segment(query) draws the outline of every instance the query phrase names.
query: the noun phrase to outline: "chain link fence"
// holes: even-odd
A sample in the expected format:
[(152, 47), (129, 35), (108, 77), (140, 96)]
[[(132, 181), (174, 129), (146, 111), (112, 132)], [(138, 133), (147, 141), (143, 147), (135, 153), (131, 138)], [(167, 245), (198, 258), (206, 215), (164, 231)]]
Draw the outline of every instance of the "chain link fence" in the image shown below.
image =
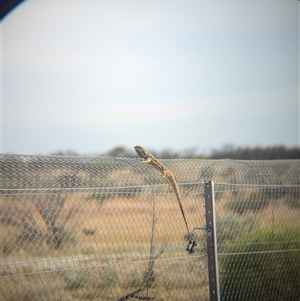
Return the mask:
[[(153, 300), (209, 300), (209, 286), (207, 266), (206, 233), (202, 230), (195, 230), (197, 245), (193, 254), (189, 256), (185, 249), (190, 236), (186, 229), (175, 195), (167, 181), (159, 176), (158, 171), (136, 159), (105, 157), (81, 157), (8, 155), (1, 155), (1, 191), (1, 292), (3, 300)], [(262, 290), (265, 283), (272, 288), (289, 273), (291, 281), (279, 287), (282, 294), (287, 290), (292, 297), (299, 286), (299, 218), (300, 166), (298, 160), (280, 161), (189, 160), (160, 160), (163, 164), (171, 170), (178, 183), (186, 216), (190, 229), (205, 227), (205, 210), (204, 181), (212, 179), (215, 183), (221, 294), (223, 300), (246, 300), (245, 296), (249, 296), (250, 283)], [(237, 273), (250, 267), (262, 267), (242, 274)], [(278, 265), (282, 267), (283, 273), (277, 273)], [(277, 300), (297, 300), (283, 298)]]
[[(221, 300), (225, 301), (250, 300), (281, 301), (300, 300), (300, 192), (299, 185), (294, 184), (288, 185), (259, 185), (227, 184), (215, 184), (217, 198), (216, 202), (218, 253), (220, 288)], [(299, 181), (299, 170), (297, 178), (293, 178), (295, 182)]]

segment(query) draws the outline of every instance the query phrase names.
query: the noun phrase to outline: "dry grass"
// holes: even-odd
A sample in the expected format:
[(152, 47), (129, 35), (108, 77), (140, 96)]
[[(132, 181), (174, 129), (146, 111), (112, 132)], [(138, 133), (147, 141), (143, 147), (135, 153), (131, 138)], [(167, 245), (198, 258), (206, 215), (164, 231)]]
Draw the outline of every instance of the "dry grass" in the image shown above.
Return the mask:
[[(145, 272), (149, 265), (150, 248), (152, 240), (155, 255), (162, 249), (153, 266), (153, 280), (148, 290), (148, 296), (155, 296), (157, 300), (206, 300), (208, 295), (206, 261), (200, 249), (196, 249), (196, 256), (188, 256), (185, 250), (186, 244), (185, 238), (186, 230), (179, 208), (173, 193), (155, 196), (155, 212), (153, 212), (153, 195), (147, 194), (129, 198), (123, 197), (111, 198), (103, 202), (84, 194), (70, 195), (65, 203), (61, 219), (72, 212), (69, 219), (64, 224), (64, 239), (61, 247), (57, 249), (48, 244), (41, 238), (29, 239), (24, 236), (24, 230), (14, 224), (2, 223), (1, 246), (2, 250), (1, 259), (2, 291), (4, 300), (115, 300), (138, 288), (146, 288)], [(299, 228), (299, 210), (290, 208), (278, 200), (275, 208), (269, 205), (255, 212), (255, 221), (259, 222), (260, 227), (271, 227), (274, 215), (277, 225), (287, 223)], [(2, 197), (1, 203), (2, 209), (8, 208), (15, 214), (20, 214), (19, 220), (27, 211), (23, 208), (27, 206), (42, 234), (47, 231), (47, 227), (31, 205), (29, 198), (25, 201), (11, 197)], [(183, 199), (185, 212), (191, 229), (204, 225), (204, 200), (191, 197)], [(218, 217), (233, 216), (226, 204), (225, 195), (217, 201)], [(247, 212), (241, 215), (233, 215), (239, 222), (245, 220)], [(196, 233), (204, 243), (204, 233), (200, 231)], [(146, 295), (147, 288), (138, 294)]]

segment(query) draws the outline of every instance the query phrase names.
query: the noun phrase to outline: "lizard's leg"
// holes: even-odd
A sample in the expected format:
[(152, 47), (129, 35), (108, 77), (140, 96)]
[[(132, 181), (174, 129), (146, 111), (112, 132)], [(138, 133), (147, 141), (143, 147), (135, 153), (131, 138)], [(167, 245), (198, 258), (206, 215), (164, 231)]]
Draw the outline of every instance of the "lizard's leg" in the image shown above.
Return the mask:
[(167, 169), (166, 171), (165, 169), (161, 171), (160, 176), (164, 178), (167, 178), (167, 172), (168, 174)]
[(148, 158), (142, 161), (142, 162), (146, 164), (151, 162), (152, 160), (149, 156)]

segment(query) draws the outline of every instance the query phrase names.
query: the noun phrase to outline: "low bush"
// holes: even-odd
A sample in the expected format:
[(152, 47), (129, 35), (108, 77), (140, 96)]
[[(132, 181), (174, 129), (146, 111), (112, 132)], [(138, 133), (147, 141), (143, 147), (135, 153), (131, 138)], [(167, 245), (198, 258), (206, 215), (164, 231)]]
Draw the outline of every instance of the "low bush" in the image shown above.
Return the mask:
[(257, 212), (267, 207), (270, 203), (271, 198), (265, 193), (263, 193), (260, 191), (241, 191), (243, 190), (236, 192), (232, 197), (226, 204), (226, 208), (231, 211), (238, 214), (242, 214), (245, 212), (250, 212), (248, 211)]
[(283, 227), (274, 231), (268, 230), (260, 230), (254, 233), (246, 244), (241, 240), (234, 241), (232, 244), (226, 247), (226, 255), (220, 254), (219, 259), (221, 275), (220, 279), (221, 285), (221, 300), (224, 301), (248, 300), (283, 301), (299, 300), (300, 276), (299, 264), (300, 262), (300, 234), (299, 229), (287, 227)]

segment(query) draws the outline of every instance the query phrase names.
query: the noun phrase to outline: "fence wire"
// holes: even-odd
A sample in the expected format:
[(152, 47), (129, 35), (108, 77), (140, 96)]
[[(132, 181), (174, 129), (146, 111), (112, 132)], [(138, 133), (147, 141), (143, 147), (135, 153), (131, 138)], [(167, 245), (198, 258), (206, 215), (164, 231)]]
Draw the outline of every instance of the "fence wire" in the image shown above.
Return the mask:
[[(198, 244), (190, 257), (184, 249), (189, 238), (174, 194), (169, 184), (159, 176), (156, 170), (136, 159), (108, 157), (85, 157), (1, 155), (0, 168), (1, 190), (1, 292), (3, 300), (149, 300), (208, 300), (208, 278), (206, 259), (206, 244), (205, 231), (195, 231)], [(241, 281), (247, 284), (242, 290), (249, 290), (248, 284), (269, 275), (275, 282), (276, 268), (269, 263), (277, 263), (287, 269), (285, 262), (292, 262), (295, 270), (292, 274), (293, 283), (287, 283), (289, 292), (294, 292), (293, 284), (299, 283), (299, 208), (300, 166), (298, 160), (284, 161), (185, 160), (161, 160), (163, 164), (171, 170), (178, 183), (187, 220), (191, 229), (204, 226), (204, 181), (212, 179), (216, 184), (217, 219), (220, 269), (222, 293), (226, 300), (242, 300), (231, 297), (245, 293), (228, 287), (227, 281), (232, 282), (233, 271), (244, 269), (250, 264), (262, 266), (259, 279), (254, 272)], [(246, 261), (252, 251), (257, 255), (256, 260)], [(269, 265), (262, 265), (263, 257)], [(285, 235), (285, 240), (280, 239), (281, 235)], [(278, 278), (285, 279), (283, 274)]]
[[(300, 210), (299, 185), (252, 185), (215, 183), (217, 198), (216, 202), (218, 251), (221, 300), (267, 300), (277, 301), (300, 300)], [(299, 173), (294, 180), (299, 181)]]

